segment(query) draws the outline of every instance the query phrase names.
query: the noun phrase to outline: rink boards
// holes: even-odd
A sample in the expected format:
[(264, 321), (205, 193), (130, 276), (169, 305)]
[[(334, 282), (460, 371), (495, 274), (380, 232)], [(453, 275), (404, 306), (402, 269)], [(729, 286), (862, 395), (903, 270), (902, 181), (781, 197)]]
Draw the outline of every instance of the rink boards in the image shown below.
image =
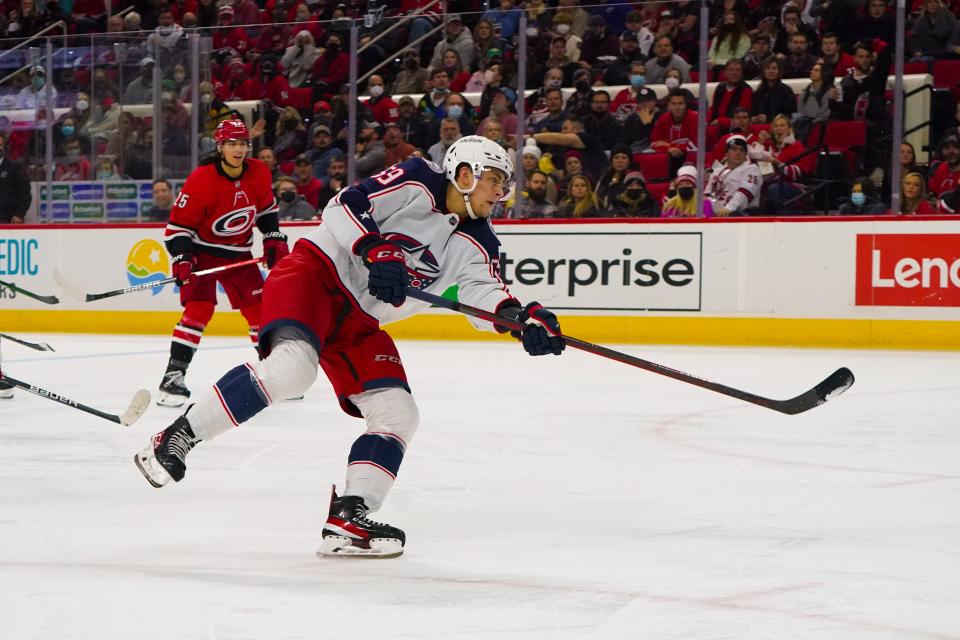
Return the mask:
[[(557, 311), (568, 334), (596, 342), (960, 349), (960, 218), (884, 218), (824, 218), (664, 221), (659, 220), (592, 222), (550, 221), (497, 223), (496, 228), (502, 243), (500, 269), (512, 292), (523, 301), (535, 299)], [(74, 278), (88, 292), (103, 292), (170, 276), (170, 259), (162, 244), (163, 225), (47, 225), (0, 229), (0, 279), (37, 293), (60, 295), (61, 303), (52, 307), (6, 289), (0, 290), (0, 330), (9, 331), (168, 334), (179, 316), (179, 299), (172, 285), (89, 303), (70, 301), (57, 289), (53, 276), (55, 267)], [(388, 326), (396, 338), (462, 339), (505, 339), (476, 332), (463, 318), (440, 310)], [(247, 328), (238, 313), (218, 313), (207, 330), (214, 335), (244, 335)], [(310, 223), (284, 226), (292, 242), (310, 230)], [(221, 290), (220, 309), (229, 308)]]

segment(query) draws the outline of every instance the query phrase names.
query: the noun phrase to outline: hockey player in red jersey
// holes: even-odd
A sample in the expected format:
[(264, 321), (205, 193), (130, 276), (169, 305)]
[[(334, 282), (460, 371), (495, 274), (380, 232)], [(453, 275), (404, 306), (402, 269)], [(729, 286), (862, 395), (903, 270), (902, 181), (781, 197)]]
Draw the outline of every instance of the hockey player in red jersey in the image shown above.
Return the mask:
[[(495, 204), (509, 197), (514, 175), (512, 160), (499, 144), (479, 136), (467, 136), (450, 145), (441, 168), (422, 158), (411, 158), (337, 194), (323, 210), (323, 223), (295, 244), (292, 254), (268, 276), (263, 294), (262, 360), (238, 366), (222, 377), (207, 393), (135, 456), (135, 463), (156, 488), (185, 477), (185, 457), (194, 446), (241, 425), (277, 400), (303, 394), (316, 379), (318, 363), (330, 381), (343, 411), (366, 421), (366, 431), (351, 446), (343, 495), (333, 494), (319, 554), (334, 556), (351, 555), (396, 556), (402, 552), (406, 534), (398, 528), (369, 519), (368, 514), (381, 506), (395, 479), (406, 450), (418, 426), (418, 413), (397, 348), (381, 325), (427, 310), (430, 304), (406, 296), (407, 285), (438, 294), (457, 283), (460, 301), (528, 323), (525, 331), (515, 334), (530, 355), (560, 354), (565, 346), (556, 315), (534, 302), (524, 306), (510, 294), (499, 274), (499, 242), (488, 219)], [(488, 322), (470, 319), (478, 329), (501, 330)]]
[(250, 265), (199, 278), (191, 278), (192, 272), (222, 266), (252, 258), (251, 250), (254, 224), (263, 234), (263, 251), (269, 269), (289, 252), (286, 236), (279, 231), (278, 206), (273, 193), (270, 170), (259, 160), (248, 158), (250, 134), (242, 120), (230, 119), (219, 123), (214, 135), (218, 153), (203, 162), (187, 179), (173, 205), (165, 233), (165, 242), (172, 259), (172, 271), (178, 282), (183, 313), (174, 330), (168, 365), (161, 384), (157, 403), (166, 406), (181, 406), (190, 395), (184, 377), (207, 324), (214, 314), (217, 281), (223, 286), (233, 308), (238, 309), (247, 321), (251, 338), (256, 348), (260, 323), (262, 279), (258, 265)]

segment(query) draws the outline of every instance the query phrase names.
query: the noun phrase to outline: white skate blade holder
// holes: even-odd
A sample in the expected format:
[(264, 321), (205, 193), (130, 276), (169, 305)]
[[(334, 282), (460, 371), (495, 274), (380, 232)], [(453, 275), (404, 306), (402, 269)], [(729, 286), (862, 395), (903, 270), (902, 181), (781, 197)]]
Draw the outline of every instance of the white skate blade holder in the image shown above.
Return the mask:
[(325, 558), (351, 558), (384, 559), (397, 557), (403, 554), (404, 548), (400, 541), (394, 538), (374, 538), (369, 541), (369, 548), (363, 548), (353, 545), (350, 538), (342, 536), (329, 536), (324, 538), (321, 547), (316, 552), (318, 557)]
[(156, 488), (160, 488), (164, 486), (172, 479), (168, 472), (160, 465), (155, 456), (152, 444), (135, 454), (134, 459), (135, 464), (149, 483)]
[(186, 402), (188, 398), (187, 396), (179, 395), (161, 391), (157, 397), (156, 404), (159, 406), (170, 407), (174, 407), (174, 408), (183, 406)]

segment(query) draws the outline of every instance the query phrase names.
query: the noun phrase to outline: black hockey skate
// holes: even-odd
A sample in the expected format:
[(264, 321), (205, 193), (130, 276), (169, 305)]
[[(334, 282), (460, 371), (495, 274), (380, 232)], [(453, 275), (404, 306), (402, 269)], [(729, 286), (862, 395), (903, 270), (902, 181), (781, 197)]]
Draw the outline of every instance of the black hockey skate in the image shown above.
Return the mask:
[(0, 381), (0, 399), (8, 399), (13, 398), (14, 394), (14, 389), (15, 387), (5, 382)]
[(367, 518), (368, 508), (360, 496), (337, 496), (334, 485), (332, 491), (329, 515), (322, 531), (323, 543), (317, 554), (322, 557), (346, 557), (391, 558), (402, 554), (406, 536), (402, 530), (386, 524), (373, 521)]
[(149, 483), (158, 488), (162, 487), (172, 479), (177, 482), (183, 479), (186, 470), (185, 459), (190, 450), (202, 440), (196, 437), (185, 417), (181, 416), (168, 428), (154, 436), (150, 444), (135, 455), (134, 461)]
[(183, 405), (190, 396), (190, 392), (184, 382), (185, 370), (176, 368), (168, 367), (162, 382), (159, 387), (160, 392), (156, 402), (158, 406), (178, 407)]

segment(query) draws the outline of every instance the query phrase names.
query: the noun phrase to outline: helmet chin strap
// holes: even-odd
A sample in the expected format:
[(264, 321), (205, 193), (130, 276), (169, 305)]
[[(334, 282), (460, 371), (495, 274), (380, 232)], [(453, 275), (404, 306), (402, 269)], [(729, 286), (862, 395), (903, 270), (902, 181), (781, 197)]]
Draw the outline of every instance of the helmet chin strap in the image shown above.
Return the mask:
[(474, 220), (478, 219), (477, 215), (473, 212), (472, 206), (469, 199), (469, 193), (463, 193), (464, 203), (469, 217)]

